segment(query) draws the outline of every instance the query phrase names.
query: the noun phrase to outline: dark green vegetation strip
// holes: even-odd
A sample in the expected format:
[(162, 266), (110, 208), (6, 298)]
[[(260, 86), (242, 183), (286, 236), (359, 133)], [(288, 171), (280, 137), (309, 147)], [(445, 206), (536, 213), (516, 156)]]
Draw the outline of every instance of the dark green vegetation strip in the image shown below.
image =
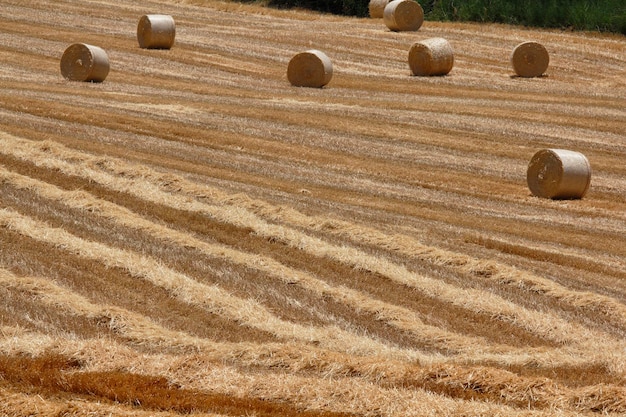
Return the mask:
[[(557, 28), (611, 32), (626, 34), (626, 1), (622, 0), (434, 0), (424, 0), (419, 2), (422, 6), (427, 20), (494, 22), (550, 28)], [(269, 6), (283, 8), (299, 7), (323, 12), (364, 17), (368, 15), (369, 0), (265, 0)]]

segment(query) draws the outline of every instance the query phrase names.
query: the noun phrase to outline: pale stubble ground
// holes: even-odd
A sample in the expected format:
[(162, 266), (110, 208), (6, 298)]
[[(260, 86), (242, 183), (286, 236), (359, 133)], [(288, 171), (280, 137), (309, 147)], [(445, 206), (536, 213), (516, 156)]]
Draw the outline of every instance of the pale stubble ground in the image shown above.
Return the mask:
[[(226, 415), (418, 415), (619, 415), (626, 412), (626, 135), (626, 40), (618, 35), (541, 30), (498, 25), (425, 22), (417, 33), (390, 33), (380, 19), (358, 19), (213, 1), (31, 1), (7, 0), (0, 13), (0, 415)], [(565, 148), (585, 153), (593, 169), (590, 192), (582, 200), (554, 201), (532, 197), (526, 185), (526, 166), (534, 153), (541, 148)], [(60, 76), (59, 61), (64, 49), (76, 41), (101, 46), (108, 52), (112, 70), (102, 84), (68, 82)], [(446, 37), (455, 51), (455, 66), (447, 77), (410, 77), (406, 58), (412, 42), (430, 37)], [(294, 88), (287, 83), (286, 67), (293, 54), (312, 48), (324, 51), (333, 61), (334, 77), (324, 89)], [(141, 50), (135, 36), (138, 19), (148, 13), (171, 14), (177, 23), (176, 43), (171, 50)], [(544, 78), (515, 78), (508, 59), (515, 45), (527, 40), (542, 42), (550, 53), (550, 66)]]

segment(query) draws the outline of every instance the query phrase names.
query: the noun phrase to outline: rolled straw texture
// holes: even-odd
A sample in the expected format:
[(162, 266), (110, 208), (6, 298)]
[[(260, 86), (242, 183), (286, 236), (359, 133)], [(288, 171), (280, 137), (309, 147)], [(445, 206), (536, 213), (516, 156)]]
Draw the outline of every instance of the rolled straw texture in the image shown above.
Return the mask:
[(101, 82), (105, 80), (109, 72), (110, 67), (108, 55), (102, 48), (96, 46), (80, 43), (76, 43), (68, 47), (62, 56), (60, 66), (63, 77), (71, 81)]
[(424, 15), (422, 7), (415, 0), (393, 0), (385, 6), (383, 14), (384, 22), (389, 29), (393, 31), (417, 31), (421, 26), (424, 19)]
[(169, 49), (174, 45), (176, 31), (174, 19), (168, 15), (154, 15), (145, 15), (140, 18), (137, 29), (137, 39), (141, 48), (156, 49)]
[(545, 47), (539, 43), (531, 41), (527, 42), (524, 42), (515, 47), (511, 56), (511, 63), (516, 74), (521, 77), (538, 77), (544, 74), (548, 67), (549, 63), (549, 54)]
[(420, 76), (445, 75), (449, 73), (453, 67), (454, 61), (454, 57), (453, 50), (449, 42), (443, 38), (430, 38), (415, 43), (410, 47), (408, 59), (409, 66), (413, 75)]
[(310, 87), (321, 88), (330, 82), (333, 72), (333, 68), (332, 63), (328, 56), (322, 52), (317, 50), (309, 50), (295, 55), (290, 61), (288, 65), (287, 76), (290, 83), (295, 86), (302, 87)]
[(368, 7), (369, 12), (369, 16), (372, 18), (383, 18), (384, 12), (384, 10), (386, 6), (389, 2), (391, 0), (370, 0)]
[(574, 151), (559, 149), (544, 149), (539, 151), (531, 158), (527, 172), (527, 184), (533, 195), (540, 197), (554, 199), (580, 199), (585, 195), (589, 188), (591, 180), (591, 168), (588, 160), (583, 154)]

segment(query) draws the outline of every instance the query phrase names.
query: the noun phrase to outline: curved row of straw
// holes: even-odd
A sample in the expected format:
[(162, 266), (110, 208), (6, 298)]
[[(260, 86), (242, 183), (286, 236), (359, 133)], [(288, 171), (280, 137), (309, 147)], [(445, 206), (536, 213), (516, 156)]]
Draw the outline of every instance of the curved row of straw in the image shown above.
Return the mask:
[[(317, 257), (327, 257), (356, 268), (373, 271), (395, 282), (417, 289), (431, 296), (474, 311), (489, 312), (495, 318), (515, 323), (540, 336), (559, 342), (568, 341), (580, 345), (590, 340), (586, 330), (578, 329), (551, 315), (541, 313), (539, 316), (523, 308), (518, 308), (503, 300), (487, 293), (461, 289), (406, 270), (403, 266), (367, 255), (353, 248), (337, 246), (298, 232), (291, 228), (270, 224), (249, 213), (235, 212), (230, 208), (224, 209), (210, 205), (189, 202), (186, 197), (156, 189), (151, 181), (135, 179), (127, 181), (120, 177), (103, 172), (102, 168), (94, 166), (92, 170), (55, 160), (49, 152), (45, 152), (45, 160), (36, 156), (37, 161), (69, 173), (81, 172), (93, 181), (119, 191), (127, 191), (133, 189), (151, 190), (141, 197), (153, 202), (200, 213), (223, 222), (250, 229), (261, 236), (278, 238), (287, 242), (302, 244), (305, 251)], [(30, 160), (37, 154), (42, 154), (36, 147), (8, 137), (6, 142), (13, 155)], [(77, 160), (87, 157), (86, 163), (94, 160), (79, 152), (67, 150), (59, 145), (54, 148), (63, 155), (70, 156)], [(123, 163), (116, 169), (125, 172), (132, 172), (133, 168)], [(89, 243), (76, 246), (81, 252)], [(38, 228), (30, 228), (31, 231), (44, 229), (40, 223)], [(52, 232), (49, 230), (43, 238), (49, 238)], [(206, 299), (208, 292), (206, 288), (202, 293)], [(607, 350), (612, 343), (606, 339)], [(261, 324), (266, 329), (269, 322)], [(144, 176), (149, 172), (142, 170)], [(114, 168), (109, 164), (108, 169)]]

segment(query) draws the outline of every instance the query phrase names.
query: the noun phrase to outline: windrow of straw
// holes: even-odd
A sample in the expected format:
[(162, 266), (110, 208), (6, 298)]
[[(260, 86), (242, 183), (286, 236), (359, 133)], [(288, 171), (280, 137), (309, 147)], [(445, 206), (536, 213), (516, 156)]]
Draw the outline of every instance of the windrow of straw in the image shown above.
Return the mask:
[[(424, 324), (418, 315), (407, 309), (377, 300), (363, 293), (344, 286), (333, 286), (303, 271), (292, 269), (270, 258), (238, 251), (223, 245), (210, 243), (147, 220), (120, 206), (98, 199), (87, 193), (80, 191), (66, 191), (50, 185), (4, 171), (0, 169), (0, 180), (10, 183), (18, 187), (34, 191), (45, 198), (60, 202), (70, 207), (88, 210), (92, 214), (110, 219), (124, 227), (144, 232), (162, 240), (166, 244), (195, 249), (212, 258), (218, 258), (266, 273), (278, 280), (302, 287), (315, 296), (321, 298), (331, 298), (357, 311), (372, 313), (376, 319), (401, 330), (412, 333), (416, 339), (450, 353), (457, 352), (466, 360), (478, 361), (496, 357), (506, 353), (509, 361), (515, 356), (519, 356), (519, 361), (525, 361), (529, 350), (517, 351), (511, 347), (490, 344), (478, 349), (479, 339), (460, 335), (432, 326)], [(426, 354), (419, 359), (423, 362), (433, 361)]]
[[(126, 1), (31, 2), (9, 0), (2, 3), (0, 83), (0, 208), (11, 221), (36, 220), (18, 227), (0, 227), (0, 268), (10, 273), (0, 283), (0, 369), (0, 415), (156, 415), (172, 417), (182, 413), (211, 416), (266, 415), (268, 409), (238, 407), (245, 401), (277, 408), (272, 417), (343, 412), (362, 416), (430, 415), (568, 416), (623, 415), (626, 250), (623, 244), (626, 225), (623, 132), (622, 44), (614, 37), (498, 26), (432, 22), (415, 34), (392, 32), (379, 21), (348, 22), (345, 18), (219, 2), (169, 2), (166, 9), (180, 18), (177, 51), (152, 52), (138, 47), (130, 29), (145, 7)], [(593, 187), (581, 202), (534, 198), (522, 182), (531, 154), (541, 148), (579, 150), (594, 165)], [(106, 47), (115, 68), (104, 84), (66, 83), (59, 79), (56, 52), (71, 38)], [(332, 89), (285, 88), (285, 65), (293, 52), (321, 46), (336, 62)], [(406, 57), (410, 43), (437, 37), (447, 40), (456, 53), (454, 75), (427, 79), (408, 76)], [(515, 77), (507, 58), (518, 39), (534, 38), (558, 52), (554, 72), (535, 80)], [(193, 281), (222, 289), (207, 296), (229, 295), (233, 311), (196, 303)], [(178, 293), (138, 270), (142, 261), (172, 278), (186, 277)], [(205, 408), (210, 395), (233, 401), (234, 409)], [(250, 308), (251, 321), (236, 319), (234, 308)], [(123, 256), (125, 264), (103, 261), (110, 254)], [(43, 382), (34, 370), (48, 365)], [(334, 340), (319, 340), (335, 329)], [(258, 325), (259, 318), (282, 320)], [(309, 330), (314, 337), (289, 334)]]
[(44, 242), (82, 257), (100, 262), (109, 267), (115, 267), (125, 269), (133, 276), (144, 279), (166, 290), (181, 301), (201, 307), (212, 313), (222, 315), (241, 324), (264, 330), (283, 338), (317, 343), (325, 347), (357, 353), (371, 353), (417, 359), (419, 352), (395, 348), (369, 338), (353, 334), (335, 326), (319, 327), (307, 326), (285, 321), (276, 316), (260, 303), (235, 296), (214, 285), (203, 284), (181, 273), (161, 265), (157, 260), (128, 251), (115, 248), (96, 242), (88, 242), (61, 229), (51, 227), (47, 224), (6, 209), (0, 209), (0, 224), (12, 230), (36, 240)]
[[(175, 203), (176, 207), (204, 213), (212, 217), (217, 216), (224, 221), (244, 227), (251, 227), (261, 235), (279, 239), (289, 244), (295, 244), (316, 256), (329, 257), (337, 261), (381, 274), (396, 282), (413, 287), (445, 301), (474, 311), (488, 312), (499, 320), (509, 321), (547, 339), (579, 346), (586, 352), (590, 351), (588, 345), (594, 345), (594, 340), (600, 337), (606, 340), (606, 335), (594, 336), (592, 331), (574, 325), (549, 314), (543, 314), (527, 310), (488, 293), (462, 290), (410, 272), (398, 265), (361, 253), (353, 248), (337, 247), (280, 226), (270, 226), (249, 213), (241, 212), (235, 213), (231, 210), (225, 210), (196, 202), (190, 205), (189, 201), (179, 201), (175, 195), (169, 194), (158, 197), (162, 192), (152, 184), (135, 178), (126, 185), (119, 178), (114, 179), (95, 171), (91, 174), (85, 168), (80, 168), (81, 173), (108, 186), (123, 187), (118, 190), (141, 189), (145, 191), (152, 189), (148, 194), (142, 194), (142, 198), (148, 198), (152, 201), (169, 204)], [(623, 348), (611, 341), (603, 354), (607, 354), (613, 358), (612, 352)], [(32, 149), (22, 155), (32, 157), (36, 152)], [(61, 169), (75, 169), (77, 165), (71, 164)], [(53, 162), (48, 152), (46, 164)], [(14, 146), (12, 152), (19, 152), (18, 147)], [(57, 169), (63, 165), (53, 164)], [(72, 159), (76, 161), (76, 155)]]
[[(71, 341), (65, 346), (58, 342), (35, 356), (72, 353), (69, 359), (94, 375), (115, 369), (119, 372), (132, 372), (144, 375), (162, 375), (180, 387), (202, 389), (209, 384), (231, 394), (239, 395), (249, 392), (245, 386), (253, 381), (243, 379), (243, 371), (249, 367), (256, 369), (261, 367), (271, 372), (270, 378), (286, 378), (298, 387), (304, 380), (322, 390), (326, 389), (324, 384), (335, 385), (339, 379), (354, 386), (349, 392), (388, 393), (390, 388), (398, 392), (393, 401), (409, 405), (416, 392), (426, 389), (441, 399), (449, 397), (468, 405), (465, 400), (488, 400), (493, 403), (522, 409), (528, 405), (536, 409), (574, 409), (581, 411), (602, 410), (606, 412), (622, 412), (625, 404), (620, 400), (624, 390), (615, 384), (581, 388), (571, 388), (551, 382), (548, 378), (528, 378), (492, 368), (445, 365), (424, 366), (397, 362), (388, 362), (381, 358), (361, 358), (333, 353), (310, 347), (290, 348), (285, 345), (222, 345), (218, 343), (206, 347), (206, 353), (174, 355), (136, 353), (124, 347), (103, 340), (85, 341)], [(305, 395), (294, 397), (293, 393), (284, 393), (279, 397), (293, 401), (297, 398), (310, 407), (317, 397)], [(276, 394), (254, 390), (256, 394), (276, 398)], [(21, 286), (24, 281), (18, 278), (12, 285)], [(31, 289), (31, 279), (27, 279), (26, 288)], [(313, 375), (323, 376), (323, 382), (318, 381)], [(226, 384), (225, 377), (238, 384)], [(285, 376), (286, 372), (295, 373), (295, 377)], [(241, 388), (238, 392), (232, 391), (234, 386)], [(109, 355), (113, 360), (102, 360)], [(386, 408), (387, 402), (380, 402)], [(43, 282), (44, 287), (51, 286)]]
[[(312, 255), (333, 260), (363, 270), (380, 274), (393, 282), (416, 289), (428, 295), (470, 310), (490, 314), (502, 321), (513, 323), (544, 338), (560, 343), (570, 341), (578, 343), (582, 340), (589, 340), (588, 331), (582, 328), (575, 330), (571, 324), (561, 319), (522, 308), (495, 295), (481, 291), (461, 289), (432, 278), (411, 272), (401, 265), (369, 255), (355, 248), (337, 246), (284, 226), (268, 224), (251, 213), (241, 209), (236, 210), (189, 201), (184, 197), (162, 191), (158, 185), (137, 178), (123, 181), (119, 178), (114, 178), (99, 169), (88, 170), (80, 168), (81, 175), (88, 175), (92, 180), (117, 190), (126, 192), (141, 189), (143, 198), (153, 202), (203, 214), (240, 227), (253, 229), (258, 235), (274, 239), (304, 250)], [(21, 153), (20, 157), (32, 158), (35, 154), (34, 149), (24, 152), (19, 152), (19, 147), (15, 146), (11, 151), (14, 155)], [(65, 167), (71, 170), (77, 169), (76, 164), (54, 164), (55, 168)], [(49, 153), (44, 153), (47, 165), (53, 162)]]

